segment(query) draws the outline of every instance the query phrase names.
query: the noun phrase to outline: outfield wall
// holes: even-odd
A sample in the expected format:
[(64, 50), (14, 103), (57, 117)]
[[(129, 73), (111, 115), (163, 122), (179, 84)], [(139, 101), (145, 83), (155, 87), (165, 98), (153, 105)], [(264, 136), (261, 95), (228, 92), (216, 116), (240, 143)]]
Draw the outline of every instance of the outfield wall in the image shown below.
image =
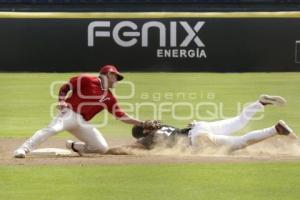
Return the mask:
[(300, 71), (300, 12), (248, 12), (218, 13), (186, 13), (180, 12), (172, 13), (152, 12), (142, 13), (115, 13), (111, 12), (101, 13), (50, 13), (0, 12), (0, 48), (1, 54), (0, 71), (44, 71), (48, 72), (87, 71), (95, 71), (102, 65), (109, 63), (117, 65), (123, 71), (206, 71), (229, 72), (260, 71)]

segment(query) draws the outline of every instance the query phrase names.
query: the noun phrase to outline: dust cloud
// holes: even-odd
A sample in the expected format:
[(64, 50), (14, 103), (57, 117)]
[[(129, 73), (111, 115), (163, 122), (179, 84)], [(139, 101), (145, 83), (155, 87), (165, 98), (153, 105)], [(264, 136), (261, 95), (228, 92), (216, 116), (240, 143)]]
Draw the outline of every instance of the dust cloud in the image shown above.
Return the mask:
[(148, 150), (129, 148), (124, 147), (123, 150), (126, 154), (137, 155), (170, 155), (187, 156), (191, 155), (198, 156), (257, 156), (270, 156), (274, 157), (279, 156), (293, 156), (300, 157), (300, 140), (298, 139), (291, 138), (287, 136), (276, 136), (263, 141), (246, 147), (238, 150), (233, 151), (229, 148), (225, 146), (216, 146), (211, 142), (203, 140), (199, 143), (198, 147), (191, 147), (187, 138), (177, 138), (174, 146), (170, 147), (162, 143), (157, 145), (152, 149)]

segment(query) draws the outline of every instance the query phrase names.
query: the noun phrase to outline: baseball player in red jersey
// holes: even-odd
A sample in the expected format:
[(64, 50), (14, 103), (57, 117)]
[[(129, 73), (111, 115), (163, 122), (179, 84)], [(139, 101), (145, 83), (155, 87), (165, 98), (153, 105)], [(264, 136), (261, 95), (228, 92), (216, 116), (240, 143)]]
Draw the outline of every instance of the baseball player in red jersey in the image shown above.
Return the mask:
[[(112, 65), (106, 65), (101, 68), (99, 77), (87, 75), (82, 75), (71, 78), (69, 82), (65, 84), (60, 88), (59, 95), (59, 103), (58, 108), (60, 111), (58, 114), (47, 127), (39, 130), (29, 139), (22, 144), (14, 153), (14, 157), (19, 158), (24, 158), (26, 154), (33, 150), (51, 136), (66, 130), (83, 142), (74, 142), (69, 139), (66, 143), (67, 147), (79, 153), (104, 153), (109, 149), (106, 141), (100, 132), (88, 122), (90, 120), (98, 113), (105, 109), (106, 109), (118, 119), (123, 122), (126, 123), (139, 126), (143, 126), (144, 122), (131, 117), (121, 110), (117, 102), (116, 97), (111, 93), (110, 88), (113, 88), (115, 83), (123, 79), (123, 75), (119, 73), (116, 67)], [(72, 92), (67, 98), (67, 95), (70, 91)]]

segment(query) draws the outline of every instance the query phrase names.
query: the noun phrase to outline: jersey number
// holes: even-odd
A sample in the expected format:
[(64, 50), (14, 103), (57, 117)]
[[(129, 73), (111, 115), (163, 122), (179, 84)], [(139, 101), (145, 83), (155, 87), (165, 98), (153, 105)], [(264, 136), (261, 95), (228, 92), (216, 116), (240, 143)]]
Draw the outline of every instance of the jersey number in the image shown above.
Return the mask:
[(164, 134), (168, 136), (170, 136), (175, 129), (176, 128), (170, 127), (162, 127), (159, 132), (160, 134)]

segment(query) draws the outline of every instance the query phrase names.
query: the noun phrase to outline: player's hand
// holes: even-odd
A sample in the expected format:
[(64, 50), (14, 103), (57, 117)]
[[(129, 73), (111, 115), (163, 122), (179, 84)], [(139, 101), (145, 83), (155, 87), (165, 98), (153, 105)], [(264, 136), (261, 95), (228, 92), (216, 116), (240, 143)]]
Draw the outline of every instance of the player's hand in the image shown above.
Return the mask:
[(146, 130), (151, 130), (149, 131), (154, 130), (161, 128), (161, 122), (158, 120), (147, 120), (143, 122), (142, 127)]
[(55, 107), (61, 111), (62, 109), (63, 111), (63, 109), (68, 107), (68, 104), (64, 101), (59, 101), (57, 106)]

